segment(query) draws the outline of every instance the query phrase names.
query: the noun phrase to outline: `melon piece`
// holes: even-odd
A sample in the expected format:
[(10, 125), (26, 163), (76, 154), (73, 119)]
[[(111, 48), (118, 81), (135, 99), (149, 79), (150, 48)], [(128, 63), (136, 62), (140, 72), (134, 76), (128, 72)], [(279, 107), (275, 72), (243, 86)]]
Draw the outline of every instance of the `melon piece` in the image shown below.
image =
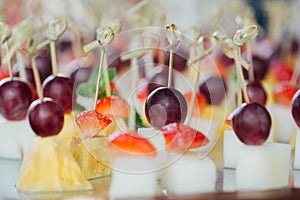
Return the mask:
[(157, 175), (158, 181), (160, 180), (163, 170), (160, 169), (163, 169), (166, 165), (166, 161), (168, 153), (166, 149), (166, 141), (164, 136), (163, 135), (161, 130), (158, 130), (151, 127), (152, 128), (139, 128), (137, 132), (138, 132), (138, 135), (140, 135), (144, 138), (145, 138), (153, 145), (156, 150), (156, 155), (157, 153), (155, 160), (155, 168), (158, 174)]
[(79, 137), (73, 137), (71, 144), (71, 152), (75, 160), (76, 160), (84, 175), (88, 179), (93, 179), (103, 177), (111, 174), (111, 170), (110, 166), (111, 160), (111, 156), (108, 149), (108, 143), (106, 137), (100, 137), (86, 138), (82, 139)]
[(236, 167), (236, 182), (237, 190), (262, 190), (275, 189), (279, 188), (288, 187), (289, 181), (289, 176), (291, 161), (291, 146), (288, 144), (284, 144), (268, 142), (260, 146), (243, 145), (240, 149)]
[(300, 170), (300, 130), (299, 128), (297, 133), (296, 140), (295, 151), (294, 158), (294, 169), (296, 169)]
[[(235, 133), (232, 129), (228, 129), (224, 131), (224, 138), (223, 143), (224, 141), (223, 148), (223, 164), (224, 168), (236, 168), (236, 164), (240, 149), (243, 144), (238, 138)], [(267, 140), (267, 141), (271, 141), (270, 142), (274, 140), (274, 132), (272, 127), (270, 133), (270, 134)]]
[(34, 139), (29, 148), (28, 152), (25, 156), (20, 169), (19, 174), (17, 179), (16, 188), (19, 192), (42, 192), (65, 191), (87, 190), (91, 190), (92, 186), (86, 179), (83, 174), (78, 165), (70, 153), (60, 142), (56, 135), (49, 137), (44, 137), (46, 138), (37, 137)]
[(276, 104), (274, 104), (267, 107), (267, 108), (271, 115), (272, 119), (272, 124), (274, 124), (274, 132), (276, 139), (277, 142), (284, 143), (290, 143), (292, 140), (294, 136), (297, 131), (297, 127), (294, 121), (289, 107), (282, 105)]
[(0, 171), (1, 175), (0, 184), (0, 199), (20, 199), (20, 198), (15, 188), (15, 182), (17, 178), (21, 163), (21, 160), (4, 159), (0, 159)]
[(236, 167), (236, 163), (239, 153), (240, 149), (243, 144), (238, 138), (235, 133), (232, 129), (228, 129), (224, 131), (224, 136), (223, 153), (223, 157), (224, 165), (223, 163), (224, 168), (234, 168)]
[(121, 157), (117, 157), (113, 160), (113, 164), (112, 166), (113, 170), (112, 174), (111, 185), (109, 192), (109, 196), (112, 198), (121, 198), (144, 197), (151, 197), (159, 195), (159, 189), (157, 179), (157, 174), (155, 170), (155, 157), (151, 156), (123, 156)]
[(1, 137), (0, 144), (0, 157), (4, 158), (13, 159), (22, 159), (24, 155), (27, 151), (30, 144), (35, 135), (30, 126), (28, 122), (27, 118), (23, 120), (17, 121), (8, 121), (0, 116)]
[(294, 176), (294, 187), (296, 188), (300, 188), (300, 171), (298, 170), (294, 170), (293, 174)]
[(206, 192), (210, 192), (215, 191), (217, 172), (216, 165), (208, 156), (203, 158), (199, 158), (199, 154), (194, 152), (187, 152), (182, 155), (170, 154), (170, 159), (174, 161), (173, 163), (166, 167), (162, 176), (161, 181), (161, 187), (165, 188), (169, 194), (180, 195), (185, 195), (201, 193)]
[(235, 192), (236, 190), (236, 183), (235, 181), (236, 173), (234, 169), (223, 169), (223, 191), (226, 192)]

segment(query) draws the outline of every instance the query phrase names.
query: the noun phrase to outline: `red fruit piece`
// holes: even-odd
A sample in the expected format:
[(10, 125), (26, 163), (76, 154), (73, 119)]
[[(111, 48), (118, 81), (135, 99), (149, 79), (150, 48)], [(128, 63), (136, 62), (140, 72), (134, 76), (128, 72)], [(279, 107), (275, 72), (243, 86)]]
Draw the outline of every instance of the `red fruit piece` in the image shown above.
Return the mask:
[(278, 103), (286, 106), (290, 106), (291, 102), (292, 99), (294, 94), (296, 93), (298, 89), (294, 86), (292, 85), (288, 82), (284, 82), (279, 84), (274, 88), (273, 95), (274, 100)]
[(0, 80), (5, 79), (3, 78), (8, 78), (9, 76), (8, 70), (3, 69), (1, 70), (0, 71)]
[(147, 97), (149, 93), (148, 86), (148, 81), (144, 79), (140, 79), (138, 82), (137, 94), (137, 98), (140, 100), (145, 100)]
[(290, 81), (291, 77), (292, 77), (293, 71), (289, 64), (285, 62), (280, 60), (276, 60), (271, 63), (271, 73), (273, 77), (275, 77), (276, 80), (280, 82), (283, 81)]
[(150, 154), (156, 153), (156, 151), (152, 144), (147, 140), (148, 139), (143, 138), (135, 133), (131, 132), (126, 133), (120, 132), (116, 132), (109, 136), (108, 140), (113, 146), (114, 147), (127, 152), (129, 153), (142, 154), (147, 154), (152, 153)]
[(76, 116), (75, 120), (82, 133), (86, 138), (91, 137), (92, 137), (98, 134), (113, 121), (109, 119), (109, 118), (94, 110), (89, 110), (91, 111), (85, 111)]
[[(200, 113), (204, 111), (205, 106), (207, 105), (207, 101), (205, 96), (199, 93), (196, 93), (194, 107), (193, 112), (193, 116), (200, 116)], [(188, 105), (189, 108), (191, 100), (192, 93), (190, 92), (186, 92), (188, 93), (184, 93), (183, 95)]]
[(165, 138), (167, 147), (168, 149), (174, 151), (190, 149), (197, 148), (205, 145), (208, 144), (209, 140), (205, 135), (198, 131), (188, 126), (184, 125), (180, 123), (172, 123), (162, 127), (162, 132)]
[(109, 96), (111, 97), (106, 97), (102, 98), (97, 102), (96, 111), (106, 116), (111, 117), (121, 117), (125, 118), (129, 116), (130, 108), (126, 101), (116, 96)]

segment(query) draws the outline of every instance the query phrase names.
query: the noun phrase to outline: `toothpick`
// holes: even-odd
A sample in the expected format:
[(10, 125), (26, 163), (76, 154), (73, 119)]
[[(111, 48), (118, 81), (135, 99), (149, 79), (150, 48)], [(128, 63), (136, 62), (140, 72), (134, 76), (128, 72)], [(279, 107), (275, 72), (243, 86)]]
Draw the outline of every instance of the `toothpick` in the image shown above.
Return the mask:
[(98, 99), (100, 84), (101, 78), (101, 74), (103, 66), (105, 53), (105, 49), (103, 49), (99, 52), (101, 53), (100, 59), (98, 72), (97, 77), (97, 81), (95, 94), (94, 101), (94, 105), (93, 107), (95, 111), (96, 109)]
[[(135, 91), (136, 87), (137, 87), (138, 73), (138, 62), (137, 57), (132, 57), (131, 60), (132, 79), (131, 87), (130, 91)], [(130, 99), (130, 114), (128, 123), (129, 130), (135, 130), (136, 113), (135, 108), (135, 101), (136, 95), (133, 95)]]
[(41, 82), (39, 74), (36, 63), (35, 55), (33, 55), (31, 59), (31, 61), (33, 72), (36, 88), (37, 93), (40, 100), (42, 101), (43, 99), (43, 94), (42, 89)]
[(66, 20), (62, 18), (59, 18), (59, 19), (51, 21), (49, 24), (48, 31), (48, 36), (47, 34), (48, 39), (44, 41), (37, 46), (37, 50), (38, 49), (44, 48), (47, 45), (49, 44), (50, 48), (51, 61), (52, 67), (52, 73), (55, 77), (57, 74), (57, 70), (58, 72), (57, 65), (56, 52), (55, 43), (61, 36), (66, 30), (68, 25)]
[(95, 94), (94, 105), (94, 109), (96, 109), (97, 102), (98, 98), (100, 85), (102, 68), (106, 67), (105, 68), (103, 73), (104, 73), (105, 84), (106, 90), (106, 94), (107, 96), (111, 96), (110, 84), (108, 71), (107, 69), (106, 52), (106, 48), (112, 41), (115, 35), (114, 31), (113, 30), (110, 26), (105, 26), (105, 27), (97, 29), (97, 38), (96, 40), (89, 43), (83, 47), (84, 52), (87, 53), (99, 47), (101, 54), (98, 73), (97, 78), (97, 82)]
[(169, 64), (168, 81), (168, 85), (169, 89), (171, 87), (172, 79), (172, 74), (173, 62), (173, 58), (174, 48), (178, 45), (179, 41), (179, 37), (176, 32), (178, 30), (175, 24), (170, 24), (165, 27), (165, 30), (166, 36), (169, 42), (170, 42), (169, 46), (166, 47), (165, 50), (169, 50)]

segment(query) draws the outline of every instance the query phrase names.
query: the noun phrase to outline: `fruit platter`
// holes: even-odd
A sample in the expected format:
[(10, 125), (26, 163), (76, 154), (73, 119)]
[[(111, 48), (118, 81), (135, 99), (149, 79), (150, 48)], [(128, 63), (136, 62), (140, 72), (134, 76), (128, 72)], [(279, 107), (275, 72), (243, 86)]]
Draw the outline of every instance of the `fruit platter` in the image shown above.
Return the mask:
[[(214, 0), (212, 4), (194, 0), (189, 3), (177, 0), (171, 1), (89, 1), (84, 3), (80, 0), (60, 2), (32, 1), (32, 6), (20, 0), (1, 2), (0, 28), (0, 199), (210, 199), (296, 199), (300, 197), (300, 47), (300, 31), (295, 27), (300, 7), (300, 2), (269, 1), (252, 3), (246, 1), (234, 2), (227, 0), (228, 6), (224, 7), (220, 1)], [(266, 23), (259, 14), (269, 19)]]

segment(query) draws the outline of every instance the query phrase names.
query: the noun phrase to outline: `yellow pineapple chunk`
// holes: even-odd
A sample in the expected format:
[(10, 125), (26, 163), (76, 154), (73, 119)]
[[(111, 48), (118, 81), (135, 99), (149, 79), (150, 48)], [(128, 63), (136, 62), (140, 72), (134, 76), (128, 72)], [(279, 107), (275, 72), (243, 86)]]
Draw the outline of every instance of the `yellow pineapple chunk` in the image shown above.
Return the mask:
[(53, 136), (44, 138), (38, 137), (35, 138), (29, 148), (28, 152), (25, 156), (20, 169), (16, 185), (17, 190), (21, 192), (43, 192), (64, 191), (87, 190), (91, 190), (92, 186), (85, 178), (77, 163), (74, 159), (70, 153), (60, 142), (57, 136)]
[(105, 176), (110, 175), (111, 171), (110, 165), (111, 161), (111, 156), (109, 152), (107, 138), (100, 136), (95, 137), (82, 139), (78, 137), (73, 137), (71, 144), (71, 152), (74, 158), (77, 162), (81, 169), (84, 175), (88, 179), (92, 179), (99, 178)]
[(65, 147), (69, 149), (70, 148), (70, 144), (73, 136), (78, 136), (78, 130), (77, 132), (74, 116), (70, 113), (64, 115), (64, 124), (62, 129), (58, 135), (58, 137), (61, 141)]

